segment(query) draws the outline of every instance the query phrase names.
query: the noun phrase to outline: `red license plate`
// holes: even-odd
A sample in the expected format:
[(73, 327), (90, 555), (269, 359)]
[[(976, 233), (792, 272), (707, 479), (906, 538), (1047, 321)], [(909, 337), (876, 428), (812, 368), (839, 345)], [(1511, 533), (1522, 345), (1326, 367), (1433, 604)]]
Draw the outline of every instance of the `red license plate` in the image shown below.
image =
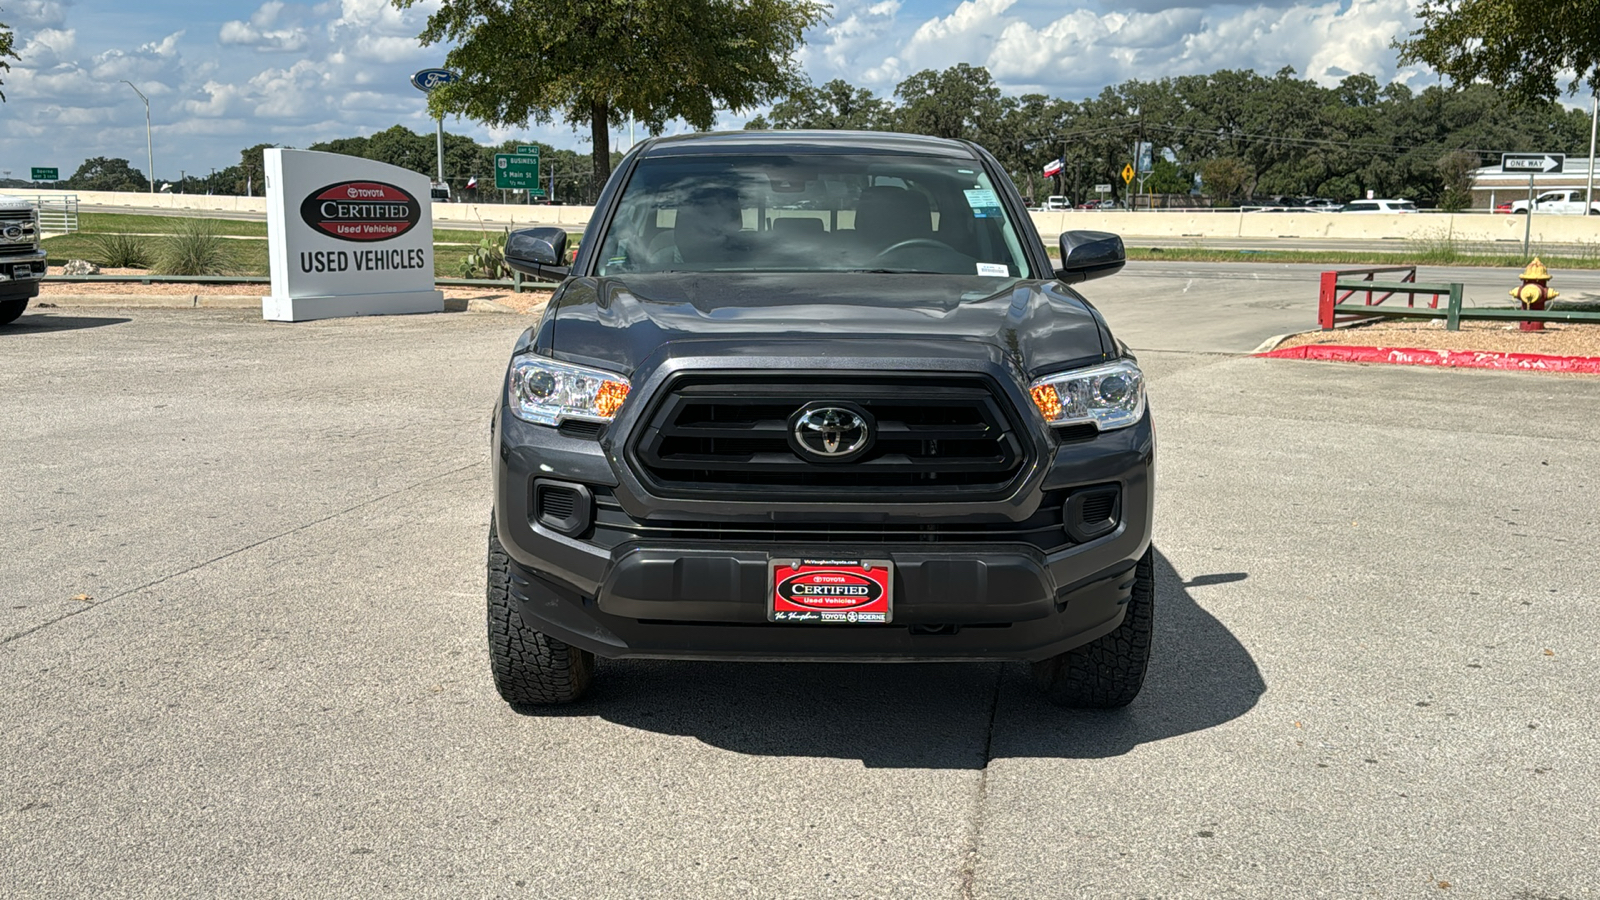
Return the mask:
[(769, 621), (788, 623), (838, 624), (881, 624), (890, 622), (892, 614), (892, 561), (787, 558), (770, 562), (769, 593)]

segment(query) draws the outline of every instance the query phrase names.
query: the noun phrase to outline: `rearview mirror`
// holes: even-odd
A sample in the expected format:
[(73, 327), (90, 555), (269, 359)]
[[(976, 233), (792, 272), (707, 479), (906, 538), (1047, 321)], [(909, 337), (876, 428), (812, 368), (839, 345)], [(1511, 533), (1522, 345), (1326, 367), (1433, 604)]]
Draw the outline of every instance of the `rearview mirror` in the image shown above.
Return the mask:
[(505, 263), (514, 270), (537, 277), (556, 279), (566, 278), (570, 271), (564, 263), (566, 252), (567, 234), (564, 229), (557, 227), (540, 227), (511, 232), (508, 236), (505, 251)]
[(1057, 279), (1066, 284), (1073, 284), (1114, 274), (1122, 269), (1126, 262), (1125, 248), (1119, 235), (1106, 232), (1077, 230), (1061, 233), (1059, 240), (1061, 267), (1055, 274)]

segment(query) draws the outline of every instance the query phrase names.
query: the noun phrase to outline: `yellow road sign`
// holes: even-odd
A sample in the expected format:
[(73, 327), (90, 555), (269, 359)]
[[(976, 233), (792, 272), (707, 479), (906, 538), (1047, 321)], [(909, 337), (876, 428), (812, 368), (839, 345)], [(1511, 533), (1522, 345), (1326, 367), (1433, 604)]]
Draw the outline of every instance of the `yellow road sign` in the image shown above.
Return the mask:
[(1126, 184), (1130, 184), (1136, 174), (1131, 164), (1125, 164), (1125, 165), (1121, 173), (1122, 178)]

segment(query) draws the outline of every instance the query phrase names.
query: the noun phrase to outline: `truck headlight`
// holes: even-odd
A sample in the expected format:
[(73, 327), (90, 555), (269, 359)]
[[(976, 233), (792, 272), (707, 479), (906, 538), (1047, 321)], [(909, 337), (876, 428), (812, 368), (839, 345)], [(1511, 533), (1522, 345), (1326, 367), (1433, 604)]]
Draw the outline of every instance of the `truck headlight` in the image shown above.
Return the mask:
[(555, 425), (566, 419), (600, 422), (611, 421), (627, 397), (630, 387), (626, 379), (614, 373), (558, 362), (538, 356), (523, 356), (515, 359), (510, 367), (508, 388), (510, 409), (519, 419), (536, 424)]
[(1134, 425), (1144, 414), (1146, 402), (1142, 372), (1131, 360), (1043, 377), (1030, 386), (1030, 395), (1050, 426), (1094, 423), (1102, 432)]

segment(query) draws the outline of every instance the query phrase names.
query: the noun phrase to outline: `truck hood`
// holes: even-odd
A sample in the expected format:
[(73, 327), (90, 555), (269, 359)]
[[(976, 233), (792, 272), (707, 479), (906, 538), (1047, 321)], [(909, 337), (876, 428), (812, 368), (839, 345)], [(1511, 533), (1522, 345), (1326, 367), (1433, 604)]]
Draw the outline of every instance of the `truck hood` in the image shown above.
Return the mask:
[(629, 373), (664, 344), (697, 340), (757, 339), (769, 342), (936, 340), (978, 342), (1000, 348), (1028, 376), (1104, 358), (1113, 352), (1113, 343), (1096, 313), (1083, 299), (1058, 282), (969, 276), (888, 274), (794, 274), (668, 273), (633, 276), (571, 279), (553, 297), (552, 349), (560, 356), (596, 362)]

